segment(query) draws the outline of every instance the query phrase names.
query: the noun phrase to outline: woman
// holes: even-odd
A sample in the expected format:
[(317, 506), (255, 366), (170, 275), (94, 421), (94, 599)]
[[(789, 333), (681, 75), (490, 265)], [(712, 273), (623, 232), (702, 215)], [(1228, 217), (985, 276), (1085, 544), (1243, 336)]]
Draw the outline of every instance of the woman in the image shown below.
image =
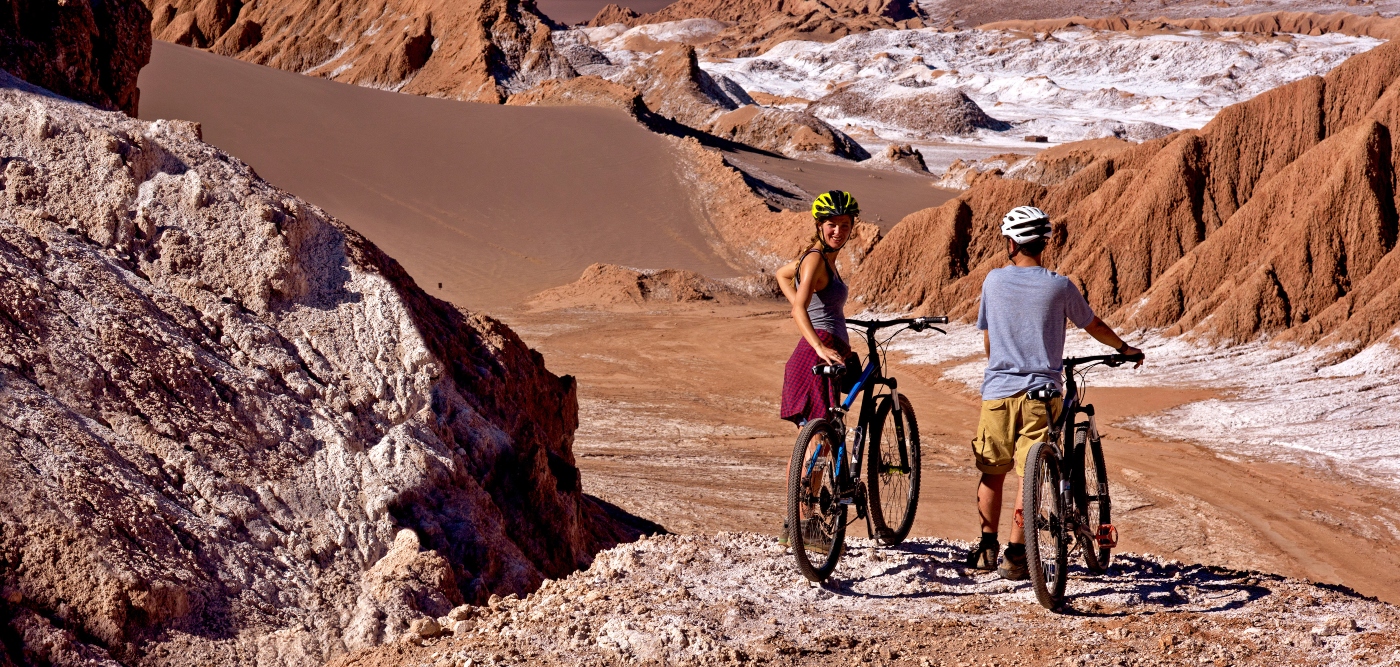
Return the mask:
[(850, 237), (860, 206), (848, 192), (830, 191), (817, 197), (811, 208), (816, 230), (807, 247), (794, 262), (780, 269), (776, 275), (779, 285), (792, 304), (792, 314), (802, 336), (786, 365), (780, 417), (801, 426), (809, 420), (824, 417), (830, 404), (830, 397), (811, 370), (821, 364), (847, 364), (851, 354), (844, 313), (848, 290), (835, 265), (839, 252)]

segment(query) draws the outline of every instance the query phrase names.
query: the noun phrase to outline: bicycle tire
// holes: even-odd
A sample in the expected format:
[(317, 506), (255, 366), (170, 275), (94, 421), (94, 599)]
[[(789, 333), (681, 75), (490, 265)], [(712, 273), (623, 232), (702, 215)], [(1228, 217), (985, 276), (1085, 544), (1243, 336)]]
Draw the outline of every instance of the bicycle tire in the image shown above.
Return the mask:
[(1034, 445), (1028, 453), (1026, 462), (1027, 474), (1023, 491), (1024, 530), (1028, 573), (1039, 602), (1048, 609), (1055, 610), (1063, 603), (1068, 561), (1068, 551), (1059, 491), (1060, 481), (1059, 461), (1050, 444), (1041, 442)]
[[(1083, 493), (1085, 500), (1082, 510), (1087, 521), (1087, 527), (1091, 536), (1097, 536), (1100, 525), (1111, 525), (1111, 509), (1110, 492), (1106, 468), (1100, 440), (1087, 438), (1087, 429), (1084, 429), (1084, 469), (1085, 483)], [(1112, 548), (1100, 545), (1094, 537), (1090, 537), (1083, 547), (1087, 569), (1097, 574), (1106, 573), (1111, 563)], [(1076, 430), (1076, 444), (1078, 447), (1081, 434)]]
[[(921, 453), (917, 420), (911, 404), (905, 395), (899, 396), (900, 411), (893, 410), (893, 399), (885, 395), (876, 410), (874, 422), (871, 427), (866, 469), (867, 485), (867, 507), (877, 542), (885, 546), (896, 546), (906, 539), (914, 523), (920, 489), (921, 473)], [(904, 457), (899, 453), (902, 446)]]
[[(844, 549), (847, 507), (838, 502), (835, 476), (835, 436), (827, 419), (817, 419), (808, 422), (799, 433), (789, 466), (787, 515), (790, 545), (800, 571), (809, 581), (820, 582), (826, 580), (834, 571)], [(809, 547), (819, 554), (825, 548), (825, 555), (814, 563), (809, 556)]]

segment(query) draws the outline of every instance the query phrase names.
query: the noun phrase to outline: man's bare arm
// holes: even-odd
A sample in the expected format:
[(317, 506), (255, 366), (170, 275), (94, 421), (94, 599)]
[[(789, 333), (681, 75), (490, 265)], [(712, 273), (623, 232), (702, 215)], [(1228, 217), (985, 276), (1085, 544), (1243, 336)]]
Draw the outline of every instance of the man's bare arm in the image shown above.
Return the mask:
[[(1127, 345), (1125, 341), (1104, 322), (1097, 316), (1083, 329), (1094, 338), (1103, 344), (1118, 350), (1123, 354), (1130, 355), (1142, 354), (1141, 350)], [(1135, 366), (1141, 366), (1143, 361), (1139, 360)]]

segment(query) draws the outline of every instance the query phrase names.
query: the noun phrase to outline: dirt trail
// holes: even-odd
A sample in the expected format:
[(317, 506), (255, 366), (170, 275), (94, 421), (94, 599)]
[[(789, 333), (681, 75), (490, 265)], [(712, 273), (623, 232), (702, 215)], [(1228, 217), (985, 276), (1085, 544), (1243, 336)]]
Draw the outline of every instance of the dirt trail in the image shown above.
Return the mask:
[[(683, 534), (736, 530), (776, 534), (781, 523), (781, 475), (796, 429), (775, 418), (783, 365), (798, 337), (786, 311), (776, 303), (766, 307), (673, 306), (647, 313), (605, 313), (593, 311), (512, 312), (503, 318), (548, 360), (550, 371), (578, 376), (581, 422), (575, 445), (586, 491)], [(1148, 388), (1091, 390), (1089, 398), (1100, 411), (1123, 549), (1213, 565), (1262, 570), (1344, 585), (1391, 602), (1400, 602), (1400, 532), (1384, 528), (1400, 520), (1400, 492), (1359, 484), (1292, 465), (1229, 460), (1192, 444), (1156, 441), (1112, 424), (1127, 417), (1211, 396), (1200, 390)], [(938, 367), (896, 364), (894, 372), (917, 411), (924, 445), (924, 484), (914, 535), (967, 539), (977, 534), (971, 503), (976, 481), (968, 445), (977, 415), (977, 398), (962, 385), (943, 381)], [(1010, 531), (1008, 508), (1002, 532)]]

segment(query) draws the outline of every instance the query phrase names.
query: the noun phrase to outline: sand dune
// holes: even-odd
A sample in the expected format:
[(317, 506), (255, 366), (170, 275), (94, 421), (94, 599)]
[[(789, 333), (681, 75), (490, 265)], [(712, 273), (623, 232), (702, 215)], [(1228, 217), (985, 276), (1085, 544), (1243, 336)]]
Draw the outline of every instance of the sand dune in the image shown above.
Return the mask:
[(677, 177), (675, 159), (665, 141), (617, 111), (594, 108), (523, 108), (454, 102), (355, 87), (253, 65), (157, 41), (151, 64), (141, 74), (143, 118), (177, 118), (202, 122), (206, 140), (242, 158), (273, 183), (319, 204), (356, 228), (401, 262), (428, 291), (468, 307), (505, 306), (542, 289), (571, 282), (592, 262), (688, 269), (716, 276), (732, 275), (732, 270), (711, 251)]
[[(450, 101), (372, 90), (284, 72), (158, 41), (141, 78), (143, 118), (177, 118), (202, 122), (205, 140), (241, 157), (270, 181), (321, 206), (356, 228), (394, 257), (431, 293), (471, 308), (510, 306), (541, 290), (572, 282), (591, 264), (598, 262), (652, 269), (686, 269), (720, 279), (737, 273), (712, 248), (706, 220), (692, 203), (673, 144), (616, 110), (586, 107), (511, 107)], [(812, 193), (838, 187), (853, 190), (885, 227), (913, 211), (944, 202), (949, 193), (930, 187), (931, 179), (842, 165), (779, 159), (752, 154), (730, 154), (730, 158), (756, 162)]]

